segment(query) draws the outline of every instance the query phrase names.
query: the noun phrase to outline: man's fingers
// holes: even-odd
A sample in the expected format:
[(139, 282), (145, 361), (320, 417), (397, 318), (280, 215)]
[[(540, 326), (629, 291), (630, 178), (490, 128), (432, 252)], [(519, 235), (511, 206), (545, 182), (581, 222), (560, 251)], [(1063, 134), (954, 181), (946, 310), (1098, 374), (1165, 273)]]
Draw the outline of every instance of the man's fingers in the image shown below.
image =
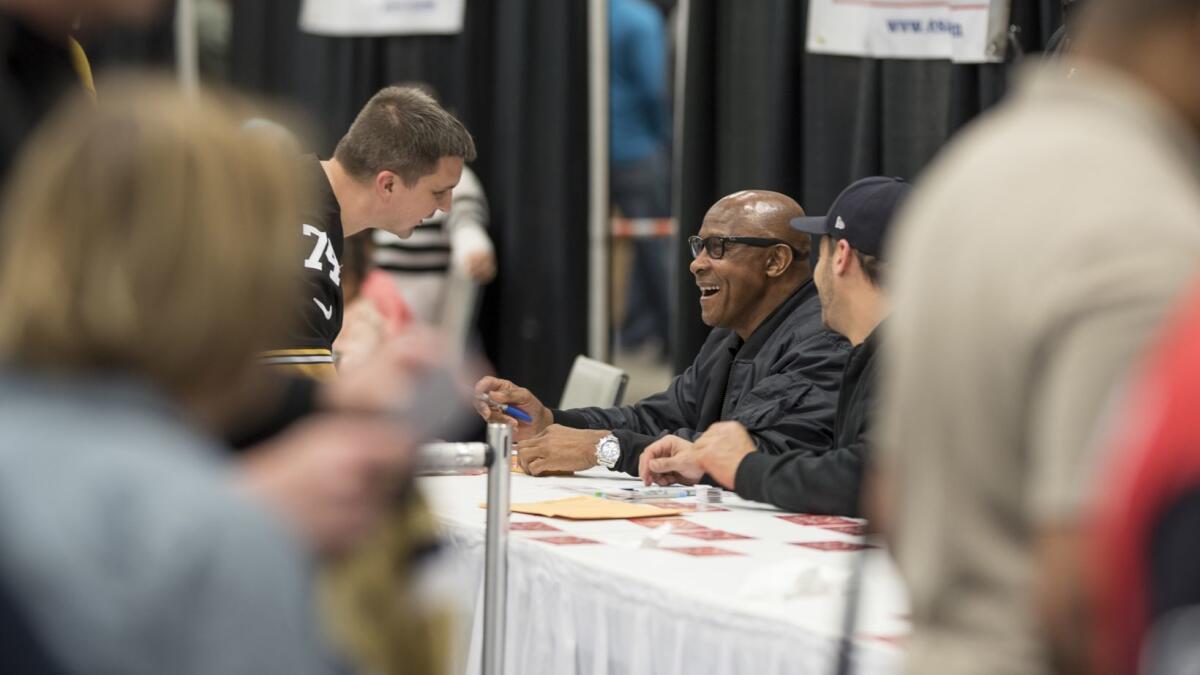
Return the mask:
[(526, 389), (514, 386), (510, 386), (509, 388), (494, 390), (489, 394), (493, 400), (499, 403), (514, 404), (524, 403), (533, 399), (532, 393)]
[(530, 439), (525, 441), (521, 441), (518, 445), (519, 454), (531, 462), (533, 459), (543, 457), (545, 453), (544, 449), (540, 443), (537, 443), (535, 439)]
[(668, 456), (675, 454), (678, 449), (675, 436), (666, 436), (650, 444), (643, 452), (643, 456), (647, 456), (654, 458)]
[(532, 475), (530, 467), (530, 458), (526, 454), (522, 452), (518, 452), (517, 456), (518, 462), (522, 470), (528, 475)]
[(493, 413), (496, 412), (485, 402), (477, 400), (473, 402), (473, 404), (476, 411), (484, 420), (484, 421), (490, 423), (497, 422), (500, 420), (494, 419), (497, 416)]
[(509, 388), (514, 386), (512, 382), (492, 376), (485, 376), (476, 383), (474, 390), (476, 394), (484, 394)]
[(534, 475), (531, 465), (534, 460), (541, 459), (543, 455), (541, 448), (537, 444), (528, 440), (520, 442), (517, 446), (518, 454), (518, 459), (522, 469), (529, 475)]
[(656, 474), (663, 474), (674, 470), (674, 465), (673, 458), (669, 457), (651, 459), (649, 463), (649, 467), (652, 472)]
[(517, 425), (517, 421), (513, 418), (493, 408), (488, 407), (488, 416), (485, 418), (488, 423), (505, 424), (515, 429)]

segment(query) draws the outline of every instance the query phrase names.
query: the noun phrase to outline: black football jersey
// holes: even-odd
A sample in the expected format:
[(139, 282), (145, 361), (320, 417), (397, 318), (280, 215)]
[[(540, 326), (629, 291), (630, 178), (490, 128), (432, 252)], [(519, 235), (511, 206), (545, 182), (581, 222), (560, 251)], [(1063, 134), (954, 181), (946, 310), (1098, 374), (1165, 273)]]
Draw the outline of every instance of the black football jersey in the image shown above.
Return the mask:
[(319, 160), (315, 157), (306, 157), (300, 166), (304, 181), (311, 185), (314, 195), (296, 227), (296, 236), (303, 242), (301, 259), (296, 260), (297, 274), (302, 275), (304, 282), (294, 308), (293, 318), (286, 343), (264, 354), (263, 361), (271, 365), (288, 366), (313, 376), (322, 377), (333, 372), (333, 342), (340, 331), (343, 317), (343, 301), (340, 258), (343, 252), (344, 238), (339, 205)]

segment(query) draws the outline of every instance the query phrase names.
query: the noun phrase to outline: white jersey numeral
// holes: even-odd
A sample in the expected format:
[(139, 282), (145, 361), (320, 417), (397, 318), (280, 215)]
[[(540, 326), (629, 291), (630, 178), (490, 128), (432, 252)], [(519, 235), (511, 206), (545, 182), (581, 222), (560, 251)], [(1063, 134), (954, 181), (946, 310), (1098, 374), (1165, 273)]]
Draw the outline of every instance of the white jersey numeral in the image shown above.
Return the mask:
[(341, 266), (338, 260), (332, 243), (325, 232), (309, 224), (302, 224), (303, 236), (317, 237), (317, 242), (309, 256), (305, 259), (304, 264), (306, 268), (322, 271), (325, 263), (321, 260), (322, 256), (331, 264), (329, 275), (334, 284), (340, 287), (340, 278)]

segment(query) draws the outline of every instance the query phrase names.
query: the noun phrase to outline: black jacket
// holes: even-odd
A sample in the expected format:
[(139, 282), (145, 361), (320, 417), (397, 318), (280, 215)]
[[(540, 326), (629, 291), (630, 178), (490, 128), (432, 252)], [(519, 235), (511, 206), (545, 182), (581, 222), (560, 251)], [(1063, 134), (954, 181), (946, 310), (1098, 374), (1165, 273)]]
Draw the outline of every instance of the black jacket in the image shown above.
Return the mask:
[(741, 422), (753, 436), (760, 451), (767, 455), (779, 454), (798, 446), (825, 447), (832, 442), (833, 421), (838, 389), (849, 346), (843, 338), (823, 327), (815, 285), (810, 281), (803, 284), (768, 317), (745, 342), (731, 329), (713, 329), (690, 367), (673, 380), (669, 388), (634, 405), (614, 408), (583, 408), (553, 412), (555, 422), (572, 428), (611, 429), (621, 444), (621, 456), (616, 468), (636, 476), (641, 451), (658, 437), (670, 433), (692, 441), (716, 421), (733, 420)]
[(877, 366), (875, 357), (879, 327), (852, 351), (841, 384), (834, 429), (835, 442), (825, 446), (797, 444), (788, 452), (772, 457), (757, 452), (746, 456), (739, 465), (735, 478), (735, 490), (741, 497), (770, 504), (789, 511), (804, 513), (856, 516), (860, 513), (860, 491), (864, 465), (868, 451), (866, 438), (870, 424), (872, 400)]

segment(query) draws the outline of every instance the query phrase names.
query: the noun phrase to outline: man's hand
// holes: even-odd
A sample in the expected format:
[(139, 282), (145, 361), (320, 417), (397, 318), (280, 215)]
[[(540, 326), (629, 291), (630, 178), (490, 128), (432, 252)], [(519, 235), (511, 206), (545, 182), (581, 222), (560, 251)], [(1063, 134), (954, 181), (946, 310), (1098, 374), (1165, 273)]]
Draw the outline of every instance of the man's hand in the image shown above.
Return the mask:
[(756, 445), (746, 429), (740, 422), (720, 422), (710, 426), (706, 432), (695, 442), (695, 449), (699, 456), (699, 462), (704, 471), (713, 477), (719, 484), (728, 489), (734, 489), (734, 483), (738, 467), (745, 456), (757, 450)]
[(597, 465), (595, 454), (597, 442), (611, 432), (603, 430), (576, 429), (557, 425), (549, 425), (543, 432), (528, 440), (522, 441), (517, 445), (517, 454), (522, 469), (529, 475), (538, 476), (554, 473), (565, 473), (585, 470)]
[(496, 263), (494, 254), (490, 251), (477, 251), (468, 255), (465, 259), (465, 265), (467, 273), (475, 282), (482, 285), (490, 282), (494, 279), (496, 272)]
[(346, 551), (373, 527), (397, 485), (407, 477), (413, 463), (412, 445), (396, 425), (360, 416), (317, 416), (306, 420), (250, 452), (239, 466), (240, 480), (249, 492), (277, 513), (315, 553), (328, 555)]
[(676, 435), (668, 435), (648, 446), (643, 452), (639, 460), (639, 474), (645, 485), (657, 484), (663, 486), (679, 483), (689, 485), (696, 484), (705, 473), (699, 462), (700, 457), (693, 444)]
[(495, 402), (514, 406), (528, 413), (533, 419), (532, 423), (519, 422), (515, 419), (494, 408), (484, 401), (476, 400), (474, 404), (477, 412), (489, 423), (505, 423), (514, 427), (513, 440), (519, 442), (533, 438), (546, 430), (553, 422), (553, 414), (528, 390), (517, 386), (509, 381), (489, 376), (479, 380), (474, 389), (475, 395), (486, 394)]

